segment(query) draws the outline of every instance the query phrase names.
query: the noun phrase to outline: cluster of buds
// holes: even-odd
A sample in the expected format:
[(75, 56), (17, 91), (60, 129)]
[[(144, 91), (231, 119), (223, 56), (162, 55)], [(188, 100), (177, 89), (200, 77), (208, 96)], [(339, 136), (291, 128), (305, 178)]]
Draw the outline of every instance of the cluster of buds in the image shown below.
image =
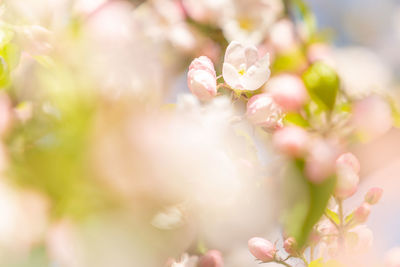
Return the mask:
[[(298, 165), (304, 175), (312, 184), (317, 185), (321, 184), (328, 179), (336, 177), (336, 184), (332, 193), (337, 209), (333, 210), (327, 209), (324, 219), (315, 226), (308, 244), (312, 249), (317, 246), (325, 246), (332, 256), (343, 248), (351, 250), (362, 250), (372, 244), (372, 233), (365, 224), (371, 211), (371, 206), (378, 202), (382, 194), (382, 188), (372, 188), (366, 195), (363, 203), (349, 214), (344, 214), (342, 202), (356, 193), (360, 180), (360, 164), (357, 158), (351, 153), (338, 154), (336, 138), (330, 138), (329, 133), (334, 124), (332, 117), (332, 102), (325, 99), (323, 104), (330, 110), (326, 114), (326, 126), (323, 121), (315, 128), (312, 124), (312, 120), (307, 117), (307, 112), (313, 92), (310, 88), (309, 79), (301, 78), (296, 74), (281, 73), (273, 76), (270, 80), (269, 55), (261, 56), (259, 51), (254, 46), (246, 46), (234, 41), (227, 48), (222, 69), (222, 75), (224, 82), (219, 83), (214, 66), (210, 59), (203, 56), (194, 60), (189, 68), (188, 77), (189, 89), (202, 101), (208, 101), (217, 95), (220, 88), (231, 90), (232, 96), (242, 98), (247, 101), (245, 117), (251, 124), (261, 127), (272, 134), (272, 143), (276, 149), (292, 161), (304, 163)], [(248, 241), (248, 248), (252, 255), (262, 263), (274, 262), (290, 266), (278, 253), (275, 243), (259, 237), (254, 237)], [(304, 248), (298, 248), (296, 241), (292, 236), (284, 239), (283, 248), (289, 256), (298, 258), (308, 265), (304, 252)], [(309, 126), (304, 126), (300, 123), (284, 123), (285, 117), (291, 114), (297, 115)], [(314, 71), (318, 73), (322, 71), (322, 79), (328, 76), (329, 80), (336, 80), (336, 75), (327, 73), (325, 67), (317, 66)], [(317, 133), (320, 125), (328, 127), (320, 137)], [(356, 243), (348, 241), (355, 234), (358, 238)], [(313, 94), (319, 94), (319, 86)]]
[(336, 161), (337, 181), (336, 187), (334, 193), (334, 199), (336, 206), (332, 209), (326, 208), (325, 216), (315, 228), (315, 232), (320, 236), (321, 243), (328, 255), (334, 257), (340, 254), (347, 253), (354, 254), (367, 252), (372, 245), (373, 235), (371, 230), (364, 224), (367, 220), (371, 212), (371, 206), (378, 203), (383, 193), (382, 189), (376, 187), (372, 188), (365, 194), (364, 201), (350, 213), (346, 214), (343, 209), (343, 201), (353, 195), (357, 190), (359, 179), (360, 164), (357, 158), (352, 153), (344, 153), (338, 157)]
[(233, 40), (228, 46), (225, 55), (222, 70), (222, 76), (225, 82), (217, 84), (218, 78), (213, 64), (209, 58), (202, 56), (193, 60), (189, 67), (188, 77), (188, 86), (192, 93), (202, 101), (208, 101), (217, 95), (218, 89), (223, 88), (231, 90), (234, 96), (244, 96), (247, 101), (247, 105), (246, 118), (253, 124), (264, 128), (268, 130), (274, 130), (282, 128), (283, 124), (282, 120), (286, 112), (298, 111), (308, 101), (309, 97), (302, 79), (296, 75), (292, 74), (279, 74), (271, 78), (264, 88), (263, 86), (270, 77), (269, 60), (269, 55), (261, 56), (257, 48), (250, 45), (246, 46)]
[[(324, 217), (314, 227), (305, 246), (299, 248), (295, 238), (291, 237), (285, 237), (283, 241), (283, 247), (288, 256), (285, 259), (278, 255), (279, 251), (273, 243), (262, 238), (256, 237), (249, 240), (248, 244), (250, 253), (262, 263), (275, 262), (287, 266), (291, 266), (287, 260), (291, 258), (297, 258), (302, 261), (308, 266), (308, 256), (312, 261), (317, 247), (320, 255), (335, 258), (345, 253), (354, 254), (365, 252), (372, 246), (373, 236), (372, 232), (365, 224), (371, 211), (371, 206), (377, 204), (382, 196), (383, 190), (376, 187), (370, 189), (365, 195), (363, 203), (348, 214), (345, 214), (343, 207), (343, 201), (354, 194), (356, 192), (359, 180), (360, 164), (357, 158), (352, 153), (345, 153), (336, 158), (336, 170), (338, 177), (333, 199), (337, 203), (333, 209), (327, 208)], [(275, 138), (281, 142), (286, 139), (291, 141), (284, 141), (291, 144), (283, 147), (281, 143), (275, 143), (278, 147), (289, 155), (295, 157), (304, 156), (304, 151), (298, 147), (296, 138), (290, 139), (290, 133), (300, 136), (304, 135), (303, 130), (299, 128), (285, 127), (275, 133)], [(307, 247), (311, 248), (304, 254)]]
[(202, 56), (193, 60), (189, 67), (188, 78), (188, 85), (192, 93), (200, 99), (200, 100), (205, 101), (212, 99), (217, 93), (216, 77), (216, 73), (212, 61), (208, 57)]
[(305, 176), (312, 182), (318, 184), (324, 181), (335, 172), (335, 162), (337, 153), (335, 147), (327, 140), (320, 138), (315, 138), (308, 133), (305, 129), (297, 126), (286, 126), (275, 131), (272, 138), (273, 144), (278, 151), (287, 156), (294, 159), (303, 158), (305, 159)]
[(263, 238), (257, 237), (252, 237), (248, 242), (248, 248), (251, 254), (261, 263), (268, 263), (273, 262), (281, 264), (287, 266), (291, 266), (287, 262), (288, 258), (297, 257), (303, 260), (305, 260), (302, 255), (303, 251), (298, 248), (296, 240), (292, 236), (285, 239), (283, 244), (283, 248), (289, 256), (283, 257), (282, 255), (278, 255), (279, 250), (277, 248), (275, 244), (268, 240)]

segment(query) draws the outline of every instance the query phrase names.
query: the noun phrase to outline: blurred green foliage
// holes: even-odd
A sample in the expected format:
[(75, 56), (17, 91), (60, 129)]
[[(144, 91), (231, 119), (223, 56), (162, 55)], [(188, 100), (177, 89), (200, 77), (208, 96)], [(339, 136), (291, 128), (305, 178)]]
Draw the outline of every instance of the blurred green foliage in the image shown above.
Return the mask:
[(289, 201), (289, 207), (284, 215), (284, 222), (286, 233), (296, 239), (299, 248), (301, 248), (305, 245), (314, 226), (324, 213), (330, 197), (334, 189), (336, 178), (333, 176), (327, 178), (326, 180), (319, 184), (310, 182), (305, 175), (304, 169), (306, 164), (301, 159), (294, 161), (287, 176), (287, 190), (286, 194), (290, 200)]
[(338, 75), (331, 67), (324, 63), (320, 62), (316, 62), (309, 67), (303, 74), (303, 80), (310, 95), (313, 100), (321, 107), (330, 111), (334, 109), (336, 98), (339, 88), (340, 84)]

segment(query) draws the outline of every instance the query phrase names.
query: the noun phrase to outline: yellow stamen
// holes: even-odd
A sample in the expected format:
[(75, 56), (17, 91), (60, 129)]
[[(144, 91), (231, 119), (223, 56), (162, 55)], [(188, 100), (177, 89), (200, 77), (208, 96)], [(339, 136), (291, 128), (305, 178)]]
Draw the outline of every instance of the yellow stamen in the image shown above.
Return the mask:
[(242, 18), (238, 20), (239, 24), (239, 26), (241, 29), (249, 31), (253, 29), (254, 27), (254, 26), (253, 22), (249, 19), (245, 18)]

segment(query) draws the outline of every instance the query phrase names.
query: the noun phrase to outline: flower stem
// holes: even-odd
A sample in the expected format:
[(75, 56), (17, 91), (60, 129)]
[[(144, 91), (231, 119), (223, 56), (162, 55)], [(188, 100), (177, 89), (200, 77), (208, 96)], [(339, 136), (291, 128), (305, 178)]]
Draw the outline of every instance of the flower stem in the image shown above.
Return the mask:
[(288, 267), (293, 267), (291, 265), (282, 260), (276, 260), (275, 262), (279, 264), (281, 264)]
[(344, 241), (344, 226), (345, 228), (344, 221), (343, 204), (341, 199), (337, 199), (338, 206), (339, 210), (338, 209), (339, 223), (339, 229), (338, 227), (339, 233), (339, 244), (342, 245), (343, 245)]

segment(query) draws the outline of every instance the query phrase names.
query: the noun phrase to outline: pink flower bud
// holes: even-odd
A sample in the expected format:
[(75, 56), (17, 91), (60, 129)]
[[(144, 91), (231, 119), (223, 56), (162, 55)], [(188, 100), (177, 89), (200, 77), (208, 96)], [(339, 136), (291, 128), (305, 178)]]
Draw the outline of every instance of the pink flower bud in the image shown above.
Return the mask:
[(291, 255), (296, 255), (297, 253), (297, 245), (296, 240), (292, 237), (288, 237), (284, 242), (284, 246), (285, 251)]
[(330, 176), (334, 173), (336, 155), (336, 151), (330, 144), (323, 140), (315, 140), (310, 148), (309, 153), (306, 159), (306, 163), (305, 170), (307, 177), (311, 182), (316, 183), (321, 183)]
[(202, 267), (223, 267), (223, 260), (222, 256), (220, 252), (216, 250), (209, 250), (205, 255), (200, 258), (199, 265), (197, 266)]
[(371, 211), (371, 207), (369, 203), (363, 202), (354, 212), (354, 220), (359, 223), (364, 223), (367, 219)]
[(359, 182), (359, 177), (357, 173), (351, 168), (345, 167), (341, 167), (337, 168), (337, 181), (335, 189), (335, 196), (341, 199), (345, 199), (351, 196), (356, 192)]
[(271, 95), (277, 104), (285, 111), (295, 111), (302, 107), (308, 99), (308, 94), (304, 84), (302, 80), (298, 76), (289, 74), (282, 74), (271, 78), (268, 82), (266, 86), (267, 90)]
[(396, 247), (394, 248), (393, 248), (386, 253), (384, 260), (385, 267), (400, 267), (400, 247)]
[(213, 63), (212, 62), (208, 57), (204, 56), (200, 56), (200, 57), (194, 59), (189, 66), (189, 71), (194, 69), (197, 70), (203, 70), (207, 71), (211, 74), (216, 77), (216, 74)]
[(357, 158), (352, 153), (348, 152), (349, 153), (345, 153), (339, 156), (336, 162), (338, 168), (344, 167), (348, 167), (353, 169), (353, 170), (357, 175), (360, 171), (360, 164)]
[(216, 75), (215, 70), (213, 64), (210, 59), (204, 56), (199, 57), (193, 60), (189, 67), (188, 77), (188, 84), (189, 88), (193, 94), (197, 96), (200, 100), (205, 101), (212, 99), (217, 93)]
[(269, 94), (264, 93), (262, 94), (255, 95), (251, 97), (247, 104), (247, 110), (246, 115), (250, 122), (256, 125), (271, 129), (276, 129), (282, 127), (282, 113), (280, 108)]
[(274, 244), (267, 240), (262, 238), (256, 237), (252, 238), (248, 241), (248, 247), (251, 254), (261, 261), (264, 262), (269, 262), (274, 261), (275, 257), (277, 251)]
[(279, 129), (275, 132), (273, 136), (273, 143), (276, 148), (286, 154), (293, 157), (298, 157), (302, 156), (305, 152), (309, 137), (307, 132), (301, 128), (296, 126), (290, 126)]
[(370, 204), (373, 205), (379, 202), (380, 198), (381, 198), (383, 193), (383, 189), (376, 187), (374, 187), (369, 190), (365, 196), (365, 201)]

